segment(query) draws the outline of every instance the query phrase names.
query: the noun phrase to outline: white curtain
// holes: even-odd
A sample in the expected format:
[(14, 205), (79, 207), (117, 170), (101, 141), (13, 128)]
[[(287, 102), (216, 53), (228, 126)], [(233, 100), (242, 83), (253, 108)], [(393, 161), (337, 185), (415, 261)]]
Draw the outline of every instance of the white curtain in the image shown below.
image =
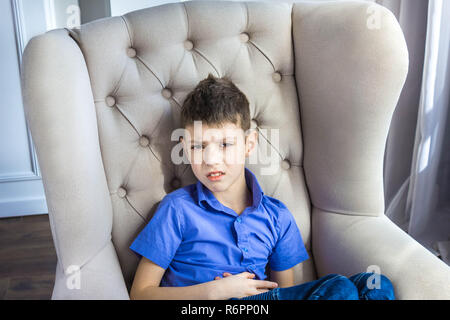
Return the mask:
[(409, 222), (406, 213), (406, 200), (410, 184), (411, 166), (415, 143), (415, 138), (423, 74), (425, 45), (427, 36), (428, 0), (385, 0), (377, 2), (388, 7), (396, 16), (404, 33), (408, 48), (410, 61), (408, 76), (393, 117), (386, 147), (384, 166), (385, 196), (386, 215), (404, 230), (408, 231)]
[(450, 79), (449, 62), (450, 1), (440, 0), (375, 0), (373, 1), (390, 9), (397, 18), (407, 41), (410, 58), (409, 73), (392, 120), (386, 148), (384, 170), (386, 215), (425, 247), (449, 264), (450, 222), (450, 140), (449, 83)]
[(385, 156), (385, 185), (386, 215), (418, 241), (449, 264), (450, 216), (450, 145), (449, 96), (450, 88), (449, 39), (450, 2), (441, 0), (391, 0), (377, 2), (388, 7), (396, 14), (406, 38), (410, 55), (410, 68), (407, 80), (392, 121)]
[(429, 0), (427, 39), (425, 54), (425, 60), (414, 152), (405, 215), (408, 222), (408, 233), (448, 263), (448, 256), (450, 240), (450, 125), (449, 117), (450, 81), (450, 46), (450, 2), (446, 0)]

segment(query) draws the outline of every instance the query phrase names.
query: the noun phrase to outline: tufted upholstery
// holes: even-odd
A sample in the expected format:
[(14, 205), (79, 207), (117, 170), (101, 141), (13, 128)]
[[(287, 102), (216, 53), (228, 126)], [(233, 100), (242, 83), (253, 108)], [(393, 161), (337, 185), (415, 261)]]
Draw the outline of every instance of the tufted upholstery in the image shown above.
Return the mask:
[[(390, 121), (408, 70), (408, 54), (403, 35), (393, 14), (380, 6), (381, 29), (371, 31), (366, 24), (369, 3), (359, 1), (314, 3), (213, 2), (204, 1), (167, 4), (85, 24), (79, 29), (57, 29), (33, 38), (26, 47), (23, 60), (23, 93), (26, 116), (36, 147), (48, 204), (50, 221), (58, 259), (53, 299), (99, 298), (127, 299), (138, 260), (128, 247), (153, 214), (160, 200), (169, 192), (196, 181), (189, 166), (172, 164), (170, 155), (178, 137), (171, 139), (172, 131), (179, 127), (180, 106), (189, 91), (210, 73), (219, 76), (228, 76), (248, 96), (253, 125), (260, 133), (257, 165), (248, 161), (247, 166), (256, 174), (265, 193), (283, 201), (292, 212), (299, 226), (311, 259), (295, 268), (296, 283), (306, 282), (329, 273), (353, 274), (375, 264), (393, 280), (399, 298), (421, 298), (450, 297), (448, 267), (404, 233), (384, 216), (383, 180), (382, 176), (384, 148)], [(68, 289), (67, 282), (75, 275), (69, 270), (72, 265), (80, 267), (81, 289)], [(276, 175), (262, 175), (261, 168), (276, 165)], [(420, 278), (426, 272), (431, 279)], [(279, 129), (278, 136), (269, 129)]]

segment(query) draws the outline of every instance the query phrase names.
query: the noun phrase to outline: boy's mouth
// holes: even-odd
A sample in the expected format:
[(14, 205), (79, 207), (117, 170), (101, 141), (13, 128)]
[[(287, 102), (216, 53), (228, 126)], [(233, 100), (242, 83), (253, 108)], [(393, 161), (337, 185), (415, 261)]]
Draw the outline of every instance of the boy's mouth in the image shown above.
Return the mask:
[(225, 174), (224, 172), (220, 171), (213, 171), (208, 173), (207, 178), (211, 181), (215, 181), (221, 179)]

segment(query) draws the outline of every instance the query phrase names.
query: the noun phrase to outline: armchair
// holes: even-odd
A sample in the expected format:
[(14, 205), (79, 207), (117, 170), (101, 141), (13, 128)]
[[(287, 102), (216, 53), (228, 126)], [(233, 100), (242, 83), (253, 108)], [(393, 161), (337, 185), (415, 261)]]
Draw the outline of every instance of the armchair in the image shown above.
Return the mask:
[[(365, 1), (284, 3), (192, 1), (162, 5), (88, 23), (77, 29), (57, 29), (32, 38), (26, 47), (23, 58), (22, 85), (25, 113), (37, 152), (48, 206), (51, 228), (58, 259), (53, 299), (127, 299), (138, 261), (136, 256), (128, 247), (149, 220), (165, 194), (196, 181), (188, 164), (174, 164), (171, 160), (172, 148), (177, 144), (170, 136), (179, 125), (180, 107), (188, 92), (210, 73), (219, 76), (228, 76), (247, 96), (250, 103), (253, 127), (260, 131), (258, 157), (267, 161), (266, 149), (270, 149), (270, 161), (280, 166), (274, 175), (263, 175), (260, 170), (266, 163), (247, 164), (257, 177), (266, 194), (282, 200), (294, 215), (311, 258), (295, 268), (295, 283), (303, 283), (332, 272), (349, 276), (375, 265), (392, 280), (398, 299), (450, 299), (450, 268), (401, 230), (384, 215), (383, 158), (390, 121), (407, 75), (409, 61), (406, 43), (396, 18), (388, 9)], [(369, 5), (378, 9), (379, 28), (370, 28), (367, 23), (370, 14)], [(79, 286), (69, 285), (75, 276)], [(272, 135), (270, 129), (278, 129), (279, 135)]]

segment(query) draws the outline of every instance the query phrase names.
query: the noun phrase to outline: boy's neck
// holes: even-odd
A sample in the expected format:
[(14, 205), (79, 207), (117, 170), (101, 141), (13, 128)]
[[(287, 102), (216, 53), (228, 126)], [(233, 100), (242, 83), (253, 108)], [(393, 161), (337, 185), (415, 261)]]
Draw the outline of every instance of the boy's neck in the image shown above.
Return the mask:
[(251, 206), (253, 201), (252, 198), (252, 193), (247, 186), (245, 175), (244, 171), (241, 176), (225, 191), (221, 192), (212, 192), (218, 201), (223, 205), (228, 207), (233, 210), (239, 215), (249, 206)]

